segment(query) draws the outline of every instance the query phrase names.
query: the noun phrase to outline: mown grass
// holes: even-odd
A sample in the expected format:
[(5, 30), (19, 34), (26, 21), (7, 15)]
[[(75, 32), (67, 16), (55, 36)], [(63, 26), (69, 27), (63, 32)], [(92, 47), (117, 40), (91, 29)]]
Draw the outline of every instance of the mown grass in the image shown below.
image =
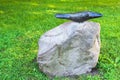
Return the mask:
[[(39, 71), (38, 65), (37, 64), (34, 60), (37, 55), (38, 49), (38, 41), (41, 35), (48, 30), (49, 30), (62, 23), (66, 22), (68, 20), (60, 20), (55, 18), (54, 15), (56, 13), (62, 13), (75, 12), (87, 10), (92, 11), (99, 12), (103, 14), (102, 18), (92, 20), (92, 21), (99, 22), (101, 25), (101, 50), (99, 60), (97, 67), (99, 72), (98, 74), (94, 76), (88, 75), (84, 75), (77, 78), (76, 80), (119, 80), (120, 78), (120, 26), (120, 2), (117, 0), (0, 0), (0, 80), (49, 80), (49, 79), (46, 75)], [(54, 80), (70, 80), (70, 78), (61, 78), (55, 77)]]

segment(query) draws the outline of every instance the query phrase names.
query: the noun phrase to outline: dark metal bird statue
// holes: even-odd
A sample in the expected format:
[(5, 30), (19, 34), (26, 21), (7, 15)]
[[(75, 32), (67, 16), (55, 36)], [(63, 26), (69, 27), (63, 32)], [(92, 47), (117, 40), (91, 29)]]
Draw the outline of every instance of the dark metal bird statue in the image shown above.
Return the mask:
[(102, 17), (102, 14), (94, 12), (89, 11), (85, 11), (83, 12), (74, 13), (68, 14), (58, 14), (54, 15), (57, 17), (55, 18), (66, 19), (71, 20), (77, 22), (83, 22), (87, 20), (95, 18)]

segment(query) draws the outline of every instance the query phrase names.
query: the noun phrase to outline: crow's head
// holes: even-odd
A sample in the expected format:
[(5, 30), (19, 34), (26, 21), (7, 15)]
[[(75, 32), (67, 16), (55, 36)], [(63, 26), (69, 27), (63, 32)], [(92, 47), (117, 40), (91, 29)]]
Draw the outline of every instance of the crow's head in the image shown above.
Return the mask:
[(102, 17), (102, 14), (101, 13), (93, 12), (88, 11), (87, 13), (90, 19), (91, 18), (95, 18)]

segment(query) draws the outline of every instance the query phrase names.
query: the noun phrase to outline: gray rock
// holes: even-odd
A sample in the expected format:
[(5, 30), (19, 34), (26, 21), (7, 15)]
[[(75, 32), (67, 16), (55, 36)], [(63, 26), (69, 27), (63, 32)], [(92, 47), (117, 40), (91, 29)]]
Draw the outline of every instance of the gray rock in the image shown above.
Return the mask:
[(39, 66), (40, 70), (44, 72), (46, 74), (50, 76), (70, 76), (83, 74), (91, 71), (91, 69), (95, 67), (98, 61), (99, 54), (100, 50), (100, 26), (98, 23), (90, 22), (76, 23), (78, 22), (67, 22), (47, 32), (43, 35), (41, 37), (39, 41), (39, 50), (37, 59)]

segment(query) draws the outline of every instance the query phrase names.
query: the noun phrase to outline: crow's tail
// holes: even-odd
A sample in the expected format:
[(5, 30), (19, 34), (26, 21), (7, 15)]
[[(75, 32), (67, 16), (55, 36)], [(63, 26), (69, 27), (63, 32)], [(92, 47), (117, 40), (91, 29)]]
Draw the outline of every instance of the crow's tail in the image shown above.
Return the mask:
[(70, 14), (56, 14), (55, 17), (58, 18), (65, 19), (69, 19), (70, 18)]

